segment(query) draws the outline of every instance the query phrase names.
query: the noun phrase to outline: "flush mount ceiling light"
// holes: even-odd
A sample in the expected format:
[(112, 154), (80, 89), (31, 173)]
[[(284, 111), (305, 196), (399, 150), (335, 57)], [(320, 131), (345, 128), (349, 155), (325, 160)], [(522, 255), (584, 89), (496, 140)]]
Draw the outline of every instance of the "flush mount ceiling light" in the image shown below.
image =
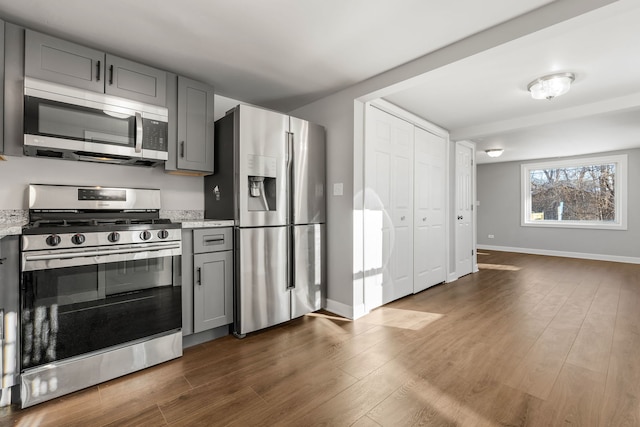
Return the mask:
[(528, 84), (527, 88), (533, 99), (551, 99), (564, 94), (568, 92), (572, 83), (575, 79), (575, 74), (566, 72), (568, 73), (560, 73), (544, 76), (537, 79)]
[(489, 150), (485, 150), (486, 154), (490, 157), (494, 158), (498, 157), (502, 155), (504, 151), (503, 149), (487, 149)]

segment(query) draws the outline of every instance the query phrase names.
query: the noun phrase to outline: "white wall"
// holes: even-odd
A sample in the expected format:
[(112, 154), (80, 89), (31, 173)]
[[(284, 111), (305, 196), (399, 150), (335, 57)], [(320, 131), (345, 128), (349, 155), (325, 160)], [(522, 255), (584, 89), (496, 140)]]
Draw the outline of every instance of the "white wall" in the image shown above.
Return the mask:
[[(521, 162), (507, 162), (477, 165), (477, 184), (479, 205), (477, 210), (478, 240), (479, 247), (509, 250), (531, 253), (544, 253), (598, 259), (632, 262), (640, 262), (640, 215), (636, 215), (640, 208), (640, 194), (637, 190), (640, 186), (640, 149), (603, 153), (601, 155), (618, 154), (628, 154), (628, 197), (627, 230), (614, 230), (526, 227), (521, 226)], [(489, 234), (495, 235), (493, 239), (488, 238)]]
[[(354, 242), (354, 236), (362, 235), (354, 228), (354, 217), (362, 208), (364, 150), (362, 140), (364, 121), (362, 103), (376, 99), (419, 83), (420, 76), (429, 71), (478, 53), (609, 3), (611, 0), (564, 0), (560, 2), (554, 2), (542, 8), (427, 55), (291, 112), (294, 115), (324, 125), (327, 130), (327, 183), (330, 194), (334, 183), (344, 183), (344, 196), (329, 196), (328, 201), (328, 276), (327, 309), (348, 317), (359, 317), (364, 302), (360, 282), (354, 271), (362, 271), (362, 266), (354, 266), (354, 254), (358, 254), (360, 242)], [(450, 260), (455, 259), (455, 245), (451, 244)]]
[[(43, 158), (7, 156), (7, 161), (0, 161), (0, 210), (28, 209), (25, 192), (28, 185), (32, 183), (47, 184), (88, 185), (151, 188), (160, 188), (162, 197), (162, 208), (166, 210), (204, 210), (203, 178), (167, 174), (162, 167), (151, 168), (82, 162)], [(226, 111), (240, 102), (230, 98), (216, 96), (214, 101), (215, 119), (223, 116)]]

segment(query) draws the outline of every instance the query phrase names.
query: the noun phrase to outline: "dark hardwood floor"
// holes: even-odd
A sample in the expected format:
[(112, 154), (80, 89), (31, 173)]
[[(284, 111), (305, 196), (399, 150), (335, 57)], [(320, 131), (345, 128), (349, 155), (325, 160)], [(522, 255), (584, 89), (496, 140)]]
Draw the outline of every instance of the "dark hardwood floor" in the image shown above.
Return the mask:
[(11, 408), (0, 409), (0, 426), (139, 426), (143, 425), (198, 426), (231, 425), (238, 426), (307, 425), (374, 426), (435, 425), (485, 426), (640, 426), (640, 265), (482, 251), (478, 255), (480, 272), (383, 306), (355, 322), (326, 313), (310, 315), (239, 340), (227, 337), (185, 350), (184, 357), (26, 410)]

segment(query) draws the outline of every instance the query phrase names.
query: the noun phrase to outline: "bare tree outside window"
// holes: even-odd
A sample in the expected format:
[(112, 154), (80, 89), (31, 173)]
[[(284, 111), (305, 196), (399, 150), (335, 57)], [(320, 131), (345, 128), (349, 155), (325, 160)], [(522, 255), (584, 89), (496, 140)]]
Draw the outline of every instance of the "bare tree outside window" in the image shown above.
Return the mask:
[(527, 226), (617, 229), (626, 229), (627, 191), (627, 155), (612, 155), (599, 157), (577, 159), (557, 160), (521, 165), (522, 177), (522, 201), (523, 205), (521, 225)]
[(530, 170), (531, 192), (531, 220), (574, 221), (615, 221), (615, 186), (616, 164), (601, 164), (576, 167)]

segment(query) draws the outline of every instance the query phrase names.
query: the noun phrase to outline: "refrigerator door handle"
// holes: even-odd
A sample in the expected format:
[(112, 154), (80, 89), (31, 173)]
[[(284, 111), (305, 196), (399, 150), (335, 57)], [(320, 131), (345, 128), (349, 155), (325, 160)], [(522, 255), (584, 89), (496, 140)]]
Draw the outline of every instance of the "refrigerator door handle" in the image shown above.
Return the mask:
[(295, 276), (295, 264), (293, 259), (295, 251), (295, 246), (294, 227), (290, 225), (287, 231), (287, 257), (288, 261), (287, 278), (287, 291), (295, 288), (296, 277)]
[(287, 132), (287, 179), (288, 201), (287, 213), (288, 217), (287, 222), (291, 225), (294, 221), (294, 208), (293, 204), (294, 198), (295, 172), (294, 174), (294, 134), (291, 132)]

